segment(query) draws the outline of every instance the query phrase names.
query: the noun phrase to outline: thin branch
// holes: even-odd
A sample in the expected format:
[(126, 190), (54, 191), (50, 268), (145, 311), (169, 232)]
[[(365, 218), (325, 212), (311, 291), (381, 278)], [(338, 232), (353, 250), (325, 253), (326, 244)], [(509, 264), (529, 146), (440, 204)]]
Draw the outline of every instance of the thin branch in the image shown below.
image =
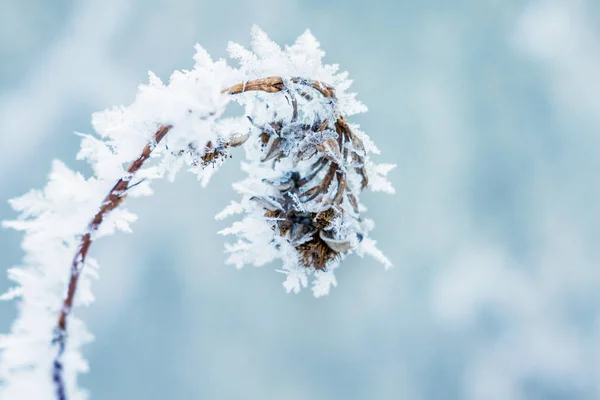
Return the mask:
[[(222, 93), (233, 94), (237, 94), (250, 91), (263, 91), (269, 93), (276, 93), (286, 89), (285, 83), (282, 77), (273, 76), (246, 82), (240, 83), (222, 90)], [(289, 80), (292, 82), (301, 85), (311, 87), (321, 93), (326, 98), (331, 99), (335, 98), (335, 89), (329, 85), (322, 82), (303, 78), (296, 77)]]
[(88, 252), (93, 240), (92, 235), (97, 231), (105, 216), (120, 205), (125, 198), (133, 177), (139, 170), (150, 156), (151, 152), (173, 126), (163, 124), (155, 133), (152, 141), (145, 146), (141, 154), (129, 167), (125, 176), (118, 180), (104, 200), (100, 208), (92, 220), (88, 225), (86, 231), (81, 238), (79, 246), (72, 262), (67, 294), (63, 301), (62, 307), (60, 312), (53, 342), (58, 345), (58, 353), (54, 361), (53, 377), (56, 387), (56, 392), (58, 400), (66, 400), (65, 384), (62, 375), (63, 368), (61, 357), (66, 347), (67, 331), (67, 318), (72, 308), (79, 278), (83, 269)]

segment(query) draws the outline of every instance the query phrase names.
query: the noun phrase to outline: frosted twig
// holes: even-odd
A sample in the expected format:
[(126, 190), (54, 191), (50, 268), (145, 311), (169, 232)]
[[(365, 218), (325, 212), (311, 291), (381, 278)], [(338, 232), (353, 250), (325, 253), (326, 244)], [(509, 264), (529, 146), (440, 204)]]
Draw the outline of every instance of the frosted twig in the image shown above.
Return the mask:
[(82, 235), (80, 243), (72, 262), (67, 294), (64, 299), (58, 319), (53, 342), (58, 346), (58, 352), (53, 364), (53, 377), (56, 387), (56, 392), (58, 400), (66, 400), (66, 393), (62, 374), (63, 368), (61, 357), (65, 350), (67, 335), (67, 319), (72, 307), (77, 288), (77, 284), (93, 239), (92, 234), (97, 231), (106, 214), (118, 207), (124, 200), (132, 178), (140, 169), (150, 156), (152, 151), (157, 146), (173, 126), (167, 125), (161, 125), (154, 135), (152, 141), (145, 146), (141, 154), (128, 168), (126, 176), (118, 180), (104, 200), (100, 208), (87, 227), (86, 232)]
[[(53, 363), (53, 378), (56, 388), (57, 400), (67, 400), (63, 376), (63, 366), (61, 358), (66, 346), (67, 334), (67, 319), (72, 307), (77, 288), (77, 284), (82, 270), (84, 266), (89, 249), (93, 241), (93, 233), (97, 231), (106, 215), (120, 205), (125, 199), (127, 191), (134, 186), (140, 183), (130, 184), (136, 174), (150, 156), (152, 151), (164, 138), (171, 129), (172, 125), (161, 125), (153, 136), (152, 141), (145, 146), (141, 154), (129, 167), (125, 176), (118, 180), (103, 201), (100, 208), (89, 224), (85, 233), (81, 236), (81, 240), (71, 265), (71, 269), (67, 292), (58, 319), (52, 344), (58, 345), (58, 351)], [(261, 91), (269, 93), (274, 93), (286, 90), (283, 78), (279, 77), (269, 77), (248, 82), (244, 82), (222, 90), (222, 93), (233, 95), (249, 91)], [(328, 98), (334, 97), (334, 90), (329, 85), (303, 78), (292, 78), (292, 82), (312, 87)], [(202, 160), (205, 163), (211, 163), (213, 158), (212, 153), (207, 152)], [(297, 107), (295, 98), (293, 98), (294, 110), (294, 118), (297, 118)], [(212, 148), (210, 142), (207, 147)]]

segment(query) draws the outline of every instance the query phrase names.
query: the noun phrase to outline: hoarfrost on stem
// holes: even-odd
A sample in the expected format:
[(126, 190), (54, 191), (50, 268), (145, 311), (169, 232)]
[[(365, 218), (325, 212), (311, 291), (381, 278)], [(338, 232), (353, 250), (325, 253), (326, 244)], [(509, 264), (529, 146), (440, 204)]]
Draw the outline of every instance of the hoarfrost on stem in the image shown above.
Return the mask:
[[(117, 107), (92, 115), (95, 135), (83, 134), (78, 158), (89, 162), (95, 175), (87, 178), (58, 161), (53, 162), (48, 184), (41, 190), (34, 190), (10, 202), (20, 217), (3, 225), (24, 232), (22, 247), (25, 253), (22, 264), (8, 270), (9, 278), (16, 284), (1, 299), (19, 299), (19, 314), (8, 334), (0, 337), (0, 399), (86, 399), (88, 393), (77, 385), (77, 375), (88, 370), (80, 348), (93, 338), (76, 314), (77, 307), (94, 301), (90, 282), (97, 277), (98, 264), (81, 247), (117, 231), (130, 232), (136, 215), (119, 206), (126, 196), (150, 196), (152, 180), (164, 177), (171, 179), (185, 166), (206, 185), (216, 168), (229, 154), (230, 148), (244, 145), (246, 161), (241, 164), (248, 177), (233, 186), (241, 195), (241, 201), (231, 203), (217, 218), (244, 213), (242, 219), (220, 233), (238, 235), (237, 242), (227, 245), (228, 261), (240, 268), (247, 263), (262, 265), (279, 257), (286, 278), (284, 284), (287, 292), (298, 292), (313, 275), (313, 295), (324, 296), (337, 283), (334, 274), (342, 258), (351, 253), (372, 255), (387, 267), (391, 265), (367, 235), (374, 224), (360, 215), (365, 210), (358, 198), (363, 188), (394, 192), (385, 176), (393, 166), (371, 163), (369, 153), (379, 152), (367, 135), (345, 121), (345, 117), (367, 110), (348, 90), (351, 83), (346, 74), (338, 72), (338, 66), (321, 63), (324, 53), (308, 30), (292, 45), (282, 49), (257, 28), (252, 29), (252, 51), (230, 42), (229, 55), (240, 62), (238, 68), (229, 67), (224, 60), (215, 61), (197, 45), (194, 69), (173, 72), (167, 85), (150, 72), (148, 84), (140, 86), (134, 103), (126, 107)], [(226, 106), (232, 99), (243, 105), (247, 118), (221, 118)], [(75, 282), (73, 307), (65, 307), (69, 286)], [(62, 330), (57, 322), (59, 314), (70, 317)]]

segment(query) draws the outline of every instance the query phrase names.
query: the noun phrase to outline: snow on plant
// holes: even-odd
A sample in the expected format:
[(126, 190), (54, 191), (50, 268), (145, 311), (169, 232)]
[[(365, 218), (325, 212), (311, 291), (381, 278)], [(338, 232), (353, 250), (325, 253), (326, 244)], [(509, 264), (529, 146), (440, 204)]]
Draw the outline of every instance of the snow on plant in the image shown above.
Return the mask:
[[(214, 170), (228, 157), (232, 148), (243, 146), (247, 160), (241, 164), (249, 177), (234, 185), (242, 199), (227, 206), (216, 218), (243, 213), (242, 219), (220, 233), (239, 236), (236, 242), (227, 246), (229, 261), (239, 267), (246, 263), (261, 265), (279, 258), (283, 264), (279, 271), (286, 275), (284, 285), (288, 292), (298, 292), (312, 275), (314, 296), (324, 296), (336, 283), (334, 271), (349, 253), (372, 255), (387, 267), (391, 265), (368, 235), (374, 224), (360, 214), (365, 210), (358, 198), (364, 188), (394, 192), (385, 176), (393, 165), (371, 163), (368, 153), (379, 153), (367, 135), (346, 121), (346, 117), (367, 110), (348, 90), (351, 82), (335, 65), (321, 64), (324, 54), (315, 38), (307, 31), (291, 46), (282, 49), (256, 27), (252, 32), (252, 52), (233, 42), (229, 46), (230, 57), (239, 60), (239, 67), (231, 67), (223, 60), (215, 61), (198, 45), (193, 70), (175, 71), (166, 85), (150, 72), (149, 84), (140, 87), (135, 101), (129, 107), (119, 107), (92, 115), (96, 135), (83, 135), (79, 158), (89, 161), (95, 174), (88, 179), (55, 160), (45, 189), (32, 191), (10, 202), (20, 217), (3, 225), (25, 232), (22, 246), (26, 254), (21, 265), (8, 270), (9, 278), (16, 283), (1, 299), (19, 298), (19, 314), (9, 335), (0, 336), (0, 399), (86, 399), (88, 393), (77, 386), (77, 375), (89, 369), (79, 349), (93, 338), (73, 312), (73, 306), (92, 303), (91, 280), (96, 277), (97, 262), (87, 255), (93, 241), (117, 231), (128, 231), (136, 216), (120, 206), (126, 197), (151, 195), (150, 181), (167, 176), (171, 180), (184, 167), (195, 173), (205, 186)], [(221, 118), (230, 100), (244, 105), (246, 117)]]

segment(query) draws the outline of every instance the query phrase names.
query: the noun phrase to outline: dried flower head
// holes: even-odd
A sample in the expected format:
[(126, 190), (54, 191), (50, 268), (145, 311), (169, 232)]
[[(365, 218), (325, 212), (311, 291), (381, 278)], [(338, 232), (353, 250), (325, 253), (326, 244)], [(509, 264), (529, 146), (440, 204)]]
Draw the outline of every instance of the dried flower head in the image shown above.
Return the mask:
[[(281, 271), (287, 275), (285, 285), (288, 290), (296, 292), (303, 286), (307, 286), (307, 277), (312, 274), (316, 277), (313, 288), (316, 296), (327, 294), (330, 285), (336, 284), (333, 272), (342, 258), (353, 252), (373, 255), (389, 267), (389, 262), (374, 246), (375, 242), (367, 236), (373, 222), (362, 217), (359, 196), (362, 190), (369, 188), (391, 191), (391, 186), (384, 176), (391, 167), (373, 165), (367, 153), (378, 151), (367, 136), (346, 122), (345, 117), (366, 109), (346, 91), (350, 84), (345, 73), (337, 73), (337, 66), (321, 65), (323, 53), (315, 39), (307, 31), (294, 45), (282, 50), (260, 31), (254, 31), (254, 54), (234, 45), (229, 48), (241, 59), (241, 69), (246, 71), (245, 82), (227, 89), (246, 109), (250, 134), (244, 145), (249, 162), (242, 165), (250, 177), (234, 186), (243, 196), (241, 203), (232, 203), (217, 218), (240, 212), (246, 212), (244, 220), (221, 232), (240, 236), (238, 242), (226, 248), (231, 254), (229, 261), (240, 267), (247, 263), (260, 265), (280, 257), (284, 264)], [(295, 60), (301, 46), (303, 55), (313, 58), (302, 63)]]
[[(267, 142), (261, 162), (291, 157), (294, 166), (306, 160), (311, 163), (303, 175), (297, 170), (286, 172), (280, 179), (263, 181), (273, 187), (274, 195), (269, 197), (254, 196), (250, 198), (265, 209), (265, 217), (272, 220), (272, 227), (298, 251), (301, 263), (306, 267), (324, 270), (329, 262), (348, 252), (352, 247), (352, 242), (363, 238), (362, 232), (344, 232), (340, 227), (348, 224), (344, 223), (344, 219), (360, 220), (356, 198), (347, 182), (347, 171), (358, 171), (364, 183), (367, 179), (362, 163), (356, 164), (352, 160), (362, 160), (364, 156), (364, 147), (359, 139), (349, 136), (346, 123), (341, 118), (341, 122), (335, 121), (335, 130), (328, 127), (328, 121), (317, 121), (311, 125), (301, 124), (291, 121), (280, 121), (268, 125), (268, 131), (261, 127), (261, 141)], [(358, 152), (363, 153), (354, 157), (348, 156)]]

